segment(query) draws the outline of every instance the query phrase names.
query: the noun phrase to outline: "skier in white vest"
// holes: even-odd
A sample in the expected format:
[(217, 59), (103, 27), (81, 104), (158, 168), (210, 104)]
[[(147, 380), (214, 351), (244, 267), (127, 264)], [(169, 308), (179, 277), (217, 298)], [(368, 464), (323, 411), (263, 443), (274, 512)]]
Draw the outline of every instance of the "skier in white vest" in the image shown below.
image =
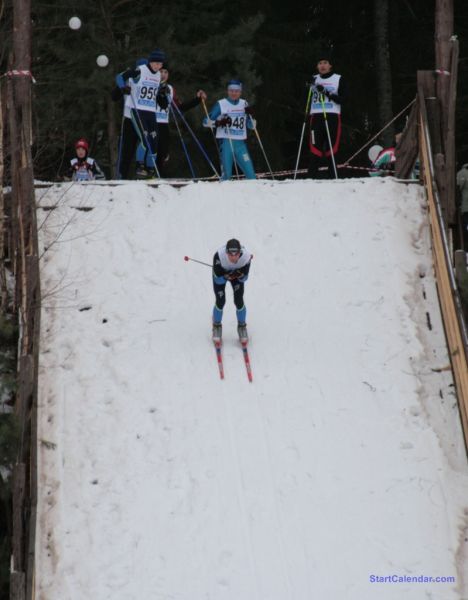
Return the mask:
[(79, 181), (100, 180), (104, 180), (105, 176), (96, 161), (92, 158), (88, 156), (89, 148), (88, 140), (81, 138), (75, 142), (75, 150), (76, 156), (70, 161), (70, 165), (64, 177), (67, 180)]
[[(330, 58), (323, 53), (317, 64), (317, 73), (313, 78), (311, 103), (310, 108), (310, 133), (309, 146), (311, 154), (308, 172), (308, 176), (312, 178), (334, 178), (334, 172), (332, 155), (336, 157), (339, 149), (341, 134), (341, 107), (346, 94), (342, 76), (333, 72), (333, 68)], [(330, 136), (329, 140), (327, 130), (327, 124)]]
[[(167, 95), (168, 105), (164, 108), (156, 104), (156, 117), (158, 125), (158, 134), (159, 138), (158, 142), (157, 165), (161, 177), (166, 177), (166, 166), (169, 159), (170, 136), (169, 125), (171, 111), (170, 107), (172, 103), (176, 104), (180, 112), (183, 113), (199, 105), (202, 101), (206, 100), (207, 96), (203, 89), (197, 91), (195, 97), (188, 101), (182, 102), (178, 97), (176, 91), (172, 85), (168, 83), (169, 75), (169, 66), (165, 62), (160, 70), (161, 80), (161, 86), (167, 86)], [(177, 111), (173, 109), (176, 115), (177, 120)]]
[(213, 323), (213, 339), (217, 341), (221, 340), (223, 312), (226, 300), (225, 288), (228, 281), (231, 283), (238, 325), (238, 332), (240, 339), (244, 341), (248, 339), (246, 323), (247, 310), (244, 303), (244, 284), (248, 279), (252, 255), (237, 239), (232, 238), (214, 254), (212, 275), (213, 279), (213, 288), (215, 296), (215, 304), (212, 315)]
[(148, 62), (134, 69), (130, 69), (121, 74), (120, 80), (124, 85), (122, 92), (130, 97), (125, 103), (126, 116), (130, 116), (141, 143), (145, 149), (145, 161), (137, 164), (137, 176), (151, 176), (155, 170), (157, 147), (157, 137), (156, 103), (163, 108), (168, 107), (167, 87), (160, 88), (160, 70), (167, 57), (163, 50), (155, 49), (148, 58)]
[(256, 179), (254, 168), (245, 141), (247, 137), (247, 129), (254, 129), (257, 123), (253, 118), (251, 108), (246, 100), (241, 98), (242, 90), (242, 83), (238, 80), (229, 80), (227, 88), (227, 97), (218, 101), (209, 113), (209, 118), (204, 119), (203, 124), (207, 127), (216, 127), (216, 137), (219, 141), (222, 167), (222, 180), (230, 180), (232, 173), (234, 160), (247, 179)]

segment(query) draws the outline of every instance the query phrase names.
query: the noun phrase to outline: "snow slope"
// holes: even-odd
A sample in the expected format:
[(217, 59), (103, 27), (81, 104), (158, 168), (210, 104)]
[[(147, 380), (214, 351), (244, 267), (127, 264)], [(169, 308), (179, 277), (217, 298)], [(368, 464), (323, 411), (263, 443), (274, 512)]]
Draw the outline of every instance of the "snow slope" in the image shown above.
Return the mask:
[[(43, 301), (39, 411), (39, 485), (36, 578), (36, 600), (312, 600), (418, 599), (446, 600), (467, 599), (468, 476), (450, 373), (436, 370), (448, 364), (432, 272), (424, 193), (418, 186), (382, 180), (199, 183), (176, 189), (169, 186), (64, 184), (37, 191), (41, 228)], [(220, 381), (210, 335), (210, 317), (213, 301), (209, 268), (182, 260), (185, 254), (210, 262), (215, 249), (234, 235), (255, 255), (246, 291), (254, 383), (248, 383), (235, 330), (235, 312), (229, 293), (224, 322), (225, 381)], [(454, 577), (454, 582), (371, 582), (371, 576)]]

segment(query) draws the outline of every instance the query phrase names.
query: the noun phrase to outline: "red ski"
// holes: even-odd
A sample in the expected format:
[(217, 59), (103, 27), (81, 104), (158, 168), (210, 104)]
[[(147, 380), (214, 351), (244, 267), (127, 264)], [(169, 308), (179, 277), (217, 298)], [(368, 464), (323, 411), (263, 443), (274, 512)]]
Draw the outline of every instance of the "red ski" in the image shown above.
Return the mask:
[(220, 377), (222, 379), (224, 379), (224, 371), (222, 353), (222, 344), (221, 340), (214, 340), (214, 343), (216, 354), (218, 366)]
[(242, 340), (240, 341), (242, 350), (248, 378), (249, 382), (253, 382), (253, 378), (250, 360), (247, 347), (248, 340)]

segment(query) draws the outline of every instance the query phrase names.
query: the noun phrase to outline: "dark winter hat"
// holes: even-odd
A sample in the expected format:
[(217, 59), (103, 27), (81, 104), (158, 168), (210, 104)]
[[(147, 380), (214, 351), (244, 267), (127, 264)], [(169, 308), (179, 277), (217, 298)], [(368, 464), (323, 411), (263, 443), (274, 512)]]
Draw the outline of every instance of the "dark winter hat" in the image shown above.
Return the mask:
[(241, 249), (241, 245), (239, 241), (238, 240), (233, 238), (229, 240), (226, 244), (226, 252), (230, 254), (236, 254), (240, 253)]
[(78, 139), (75, 144), (75, 149), (82, 148), (86, 150), (87, 153), (89, 149), (89, 144), (87, 140), (83, 138)]
[(148, 63), (153, 62), (159, 62), (163, 63), (166, 59), (166, 55), (164, 51), (160, 49), (154, 49), (150, 54), (148, 58)]
[(168, 70), (169, 72), (169, 64), (166, 62), (164, 62), (162, 68), (160, 69)]
[(229, 89), (236, 90), (242, 90), (242, 83), (240, 80), (236, 79), (232, 79), (228, 81), (227, 87), (228, 91)]
[(331, 64), (333, 64), (333, 60), (331, 54), (332, 53), (328, 50), (324, 50), (318, 54), (317, 63), (321, 61), (327, 61)]

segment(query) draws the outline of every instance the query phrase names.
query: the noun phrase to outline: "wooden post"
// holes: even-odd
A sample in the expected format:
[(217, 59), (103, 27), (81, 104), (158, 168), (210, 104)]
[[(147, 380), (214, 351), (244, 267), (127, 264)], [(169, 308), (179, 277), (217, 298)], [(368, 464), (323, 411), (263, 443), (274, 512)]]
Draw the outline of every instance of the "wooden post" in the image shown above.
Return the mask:
[(34, 563), (35, 508), (36, 494), (33, 488), (36, 484), (36, 455), (34, 451), (36, 430), (38, 343), (40, 312), (39, 262), (33, 168), (31, 152), (32, 137), (31, 116), (31, 0), (16, 0), (13, 4), (13, 57), (10, 61), (10, 71), (8, 85), (8, 102), (11, 150), (12, 223), (16, 285), (15, 306), (19, 313), (21, 332), (19, 352), (19, 374), (15, 410), (20, 422), (21, 432), (20, 465), (16, 468), (18, 481), (13, 488), (13, 529), (14, 559), (12, 567), (12, 584), (16, 600), (34, 597), (32, 587)]
[(451, 59), (448, 95), (447, 122), (445, 133), (445, 160), (447, 172), (446, 190), (447, 196), (447, 216), (449, 225), (453, 226), (457, 223), (456, 194), (455, 184), (456, 180), (456, 158), (455, 135), (457, 87), (458, 73), (459, 45), (458, 40), (454, 39), (450, 41), (451, 51)]
[(12, 493), (15, 500), (13, 507), (13, 524), (12, 547), (12, 570), (18, 572), (24, 570), (24, 553), (23, 508), (25, 497), (26, 472), (24, 463), (19, 463), (14, 466), (13, 473), (13, 486)]
[(25, 576), (23, 572), (17, 572), (13, 571), (10, 575), (10, 600), (24, 600), (25, 596)]
[(3, 143), (3, 117), (2, 94), (2, 89), (0, 85), (0, 310), (6, 310), (8, 294), (5, 268), (4, 264), (5, 252), (5, 229), (6, 225), (5, 212), (5, 207), (3, 189), (4, 160)]
[(438, 189), (442, 213), (445, 225), (447, 222), (446, 185), (446, 172), (445, 157), (443, 153), (443, 144), (441, 130), (441, 123), (440, 104), (439, 100), (436, 96), (436, 81), (434, 71), (418, 71), (417, 76), (419, 101), (424, 103), (425, 111), (431, 142), (432, 157), (434, 164), (435, 170), (434, 174)]
[(396, 165), (395, 174), (397, 178), (406, 179), (410, 178), (411, 174), (416, 162), (418, 155), (418, 105), (416, 101), (412, 108), (402, 136), (395, 150), (396, 158)]
[(444, 209), (444, 216), (448, 227), (456, 224), (455, 178), (455, 110), (458, 55), (458, 44), (453, 42), (454, 11), (453, 0), (436, 0), (435, 13), (435, 53), (436, 91), (440, 106), (440, 117), (442, 136), (442, 147), (443, 161), (439, 158), (439, 162), (443, 167), (438, 174), (438, 180), (444, 180), (439, 190), (441, 202)]
[(453, 0), (436, 0), (435, 13), (435, 58), (436, 62), (435, 67), (436, 71), (440, 72), (437, 81), (437, 95), (441, 103), (442, 121), (443, 130), (447, 131), (447, 125), (450, 79), (446, 73), (450, 74), (451, 62), (451, 45), (450, 40), (453, 34), (454, 15)]

